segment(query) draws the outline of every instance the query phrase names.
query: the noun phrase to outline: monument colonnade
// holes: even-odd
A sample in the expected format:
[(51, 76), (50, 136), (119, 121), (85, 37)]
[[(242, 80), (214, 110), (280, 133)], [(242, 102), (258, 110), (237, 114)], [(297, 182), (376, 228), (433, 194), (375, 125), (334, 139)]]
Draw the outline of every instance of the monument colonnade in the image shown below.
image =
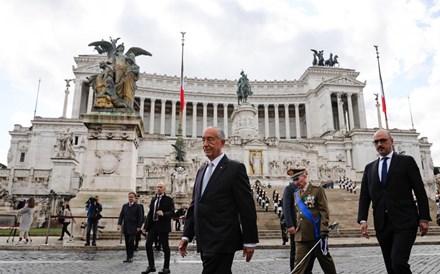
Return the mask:
[[(312, 138), (311, 127), (318, 125), (318, 119), (327, 119), (329, 130), (345, 130), (363, 127), (362, 123), (363, 119), (362, 114), (363, 98), (355, 93), (329, 92), (327, 113), (320, 113), (312, 109), (312, 105), (302, 102), (287, 102), (283, 103), (275, 102), (251, 102), (257, 111), (258, 129), (265, 138), (274, 137), (287, 140), (307, 138)], [(184, 102), (184, 110), (182, 114), (182, 137), (195, 138), (200, 137), (204, 128), (211, 125), (219, 127), (223, 129), (227, 138), (230, 136), (231, 125), (229, 120), (236, 104), (232, 103), (197, 101), (189, 99)], [(176, 137), (179, 118), (180, 101), (176, 99), (152, 98), (145, 96), (137, 96), (139, 107), (139, 114), (143, 120), (146, 132), (150, 134), (159, 134), (172, 137)], [(336, 99), (336, 105), (332, 107), (332, 98)], [(327, 117), (312, 117), (315, 115), (323, 115)], [(353, 97), (356, 103), (354, 107), (353, 103)]]

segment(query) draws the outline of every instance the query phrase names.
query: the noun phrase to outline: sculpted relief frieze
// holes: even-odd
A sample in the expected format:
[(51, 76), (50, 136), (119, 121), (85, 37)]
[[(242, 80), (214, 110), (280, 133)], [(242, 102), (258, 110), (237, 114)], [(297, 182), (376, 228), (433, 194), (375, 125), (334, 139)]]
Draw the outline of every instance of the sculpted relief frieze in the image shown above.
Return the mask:
[(168, 175), (168, 171), (169, 167), (168, 168), (168, 163), (164, 161), (154, 161), (144, 166), (144, 172), (146, 177), (149, 178), (164, 178)]

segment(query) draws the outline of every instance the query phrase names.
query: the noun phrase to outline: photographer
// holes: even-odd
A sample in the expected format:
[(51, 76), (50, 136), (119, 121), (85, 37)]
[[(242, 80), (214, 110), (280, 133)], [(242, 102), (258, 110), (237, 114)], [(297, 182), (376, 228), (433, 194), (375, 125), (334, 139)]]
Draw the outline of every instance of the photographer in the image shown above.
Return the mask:
[(99, 219), (102, 217), (100, 213), (102, 210), (102, 206), (99, 202), (99, 197), (97, 196), (93, 196), (89, 198), (90, 199), (86, 202), (87, 216), (86, 238), (86, 241), (85, 246), (90, 246), (90, 233), (93, 228), (93, 231), (92, 246), (96, 246), (96, 240), (97, 236)]

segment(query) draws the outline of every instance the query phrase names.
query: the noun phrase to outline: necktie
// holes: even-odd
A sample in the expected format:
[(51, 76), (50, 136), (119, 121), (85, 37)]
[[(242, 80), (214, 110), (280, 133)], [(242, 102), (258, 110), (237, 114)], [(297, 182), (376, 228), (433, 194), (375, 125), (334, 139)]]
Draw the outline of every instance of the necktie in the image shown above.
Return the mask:
[(160, 200), (161, 197), (159, 195), (156, 199), (154, 207), (153, 220), (153, 221), (157, 221), (158, 220), (158, 216), (157, 213), (156, 213), (159, 206)]
[(213, 166), (214, 166), (212, 162), (209, 162), (208, 165), (207, 169), (204, 175), (202, 186), (202, 190), (201, 193), (202, 195), (207, 185), (212, 174)]
[(388, 173), (387, 168), (388, 170), (387, 163), (388, 157), (383, 157), (382, 159), (383, 163), (382, 164), (381, 179), (381, 183), (384, 185), (386, 184), (387, 176)]

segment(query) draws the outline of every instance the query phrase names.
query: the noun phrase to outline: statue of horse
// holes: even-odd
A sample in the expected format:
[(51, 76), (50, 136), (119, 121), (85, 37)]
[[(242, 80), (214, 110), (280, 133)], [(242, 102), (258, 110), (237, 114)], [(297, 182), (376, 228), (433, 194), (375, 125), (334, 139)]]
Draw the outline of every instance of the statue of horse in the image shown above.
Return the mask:
[(334, 64), (336, 64), (340, 65), (339, 64), (337, 60), (338, 59), (338, 55), (333, 56), (332, 52), (331, 54), (330, 52), (330, 57), (325, 62), (325, 66), (329, 66), (332, 67), (336, 65)]
[(244, 81), (240, 86), (238, 90), (237, 89), (238, 101), (238, 105), (242, 104), (247, 102), (247, 97), (251, 95), (252, 95), (251, 87), (248, 81)]

